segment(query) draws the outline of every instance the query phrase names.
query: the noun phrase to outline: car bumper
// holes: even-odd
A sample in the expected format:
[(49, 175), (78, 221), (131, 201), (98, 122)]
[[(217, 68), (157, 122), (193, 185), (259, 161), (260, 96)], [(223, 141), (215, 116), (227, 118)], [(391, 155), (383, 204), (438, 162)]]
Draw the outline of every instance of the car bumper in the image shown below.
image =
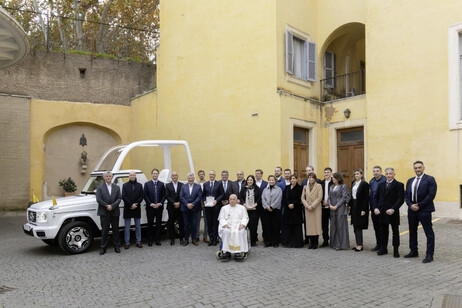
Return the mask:
[(23, 225), (23, 230), (25, 234), (41, 239), (54, 239), (59, 231), (58, 227), (52, 226), (41, 226), (33, 225), (29, 223), (27, 223)]

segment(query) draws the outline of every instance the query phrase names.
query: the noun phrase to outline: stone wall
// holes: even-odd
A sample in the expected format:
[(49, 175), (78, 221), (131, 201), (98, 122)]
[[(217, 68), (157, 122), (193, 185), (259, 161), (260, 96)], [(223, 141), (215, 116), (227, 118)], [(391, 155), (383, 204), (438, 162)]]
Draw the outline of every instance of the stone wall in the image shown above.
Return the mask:
[(0, 71), (0, 93), (26, 95), (36, 99), (60, 101), (81, 102), (88, 102), (102, 104), (130, 105), (130, 99), (156, 86), (156, 69), (155, 65), (85, 55), (51, 52), (32, 51), (22, 62)]
[(30, 154), (30, 98), (5, 95), (0, 94), (0, 129), (1, 133), (0, 142), (0, 196), (0, 209), (9, 209), (26, 208), (29, 201), (29, 196)]

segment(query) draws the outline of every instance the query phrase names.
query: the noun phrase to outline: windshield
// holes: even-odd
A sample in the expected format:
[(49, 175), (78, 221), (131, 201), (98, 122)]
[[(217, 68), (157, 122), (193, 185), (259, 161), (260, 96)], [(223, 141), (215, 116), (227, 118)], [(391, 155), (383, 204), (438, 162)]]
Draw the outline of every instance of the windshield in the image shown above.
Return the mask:
[(101, 175), (99, 176), (92, 176), (90, 177), (82, 190), (82, 193), (85, 194), (95, 194), (97, 189), (98, 185), (104, 182), (103, 176)]
[[(92, 176), (89, 178), (82, 191), (82, 194), (95, 194), (97, 188), (100, 184), (104, 182), (103, 175), (98, 175), (100, 176)], [(117, 184), (120, 188), (121, 190), (124, 183), (128, 182), (129, 179), (128, 176), (118, 176), (117, 178), (113, 179), (113, 183)]]

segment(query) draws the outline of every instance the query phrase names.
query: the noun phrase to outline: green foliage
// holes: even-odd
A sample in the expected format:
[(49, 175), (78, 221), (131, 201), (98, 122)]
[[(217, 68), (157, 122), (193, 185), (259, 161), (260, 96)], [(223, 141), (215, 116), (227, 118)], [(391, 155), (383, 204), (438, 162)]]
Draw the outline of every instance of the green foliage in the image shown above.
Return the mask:
[[(85, 51), (97, 56), (112, 55), (117, 58), (121, 58), (144, 62), (154, 61), (159, 40), (159, 0), (40, 0), (38, 9), (34, 7), (33, 0), (0, 0), (0, 6), (4, 7), (21, 25), (29, 37), (32, 49), (42, 49), (58, 51), (68, 51), (73, 50)], [(39, 16), (42, 16), (43, 24), (41, 24)]]
[(65, 192), (73, 193), (74, 192), (77, 190), (77, 187), (74, 181), (70, 176), (69, 178), (60, 180), (59, 182), (59, 186), (61, 186)]

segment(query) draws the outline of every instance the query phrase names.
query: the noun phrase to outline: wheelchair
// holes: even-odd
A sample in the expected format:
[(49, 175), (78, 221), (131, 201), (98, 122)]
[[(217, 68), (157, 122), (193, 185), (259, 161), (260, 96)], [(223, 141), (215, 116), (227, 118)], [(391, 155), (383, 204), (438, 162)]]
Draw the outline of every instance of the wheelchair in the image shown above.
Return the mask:
[(248, 258), (250, 251), (251, 246), (250, 237), (250, 232), (248, 227), (246, 227), (247, 237), (248, 246), (248, 250), (245, 252), (236, 253), (232, 252), (224, 252), (222, 249), (223, 242), (220, 238), (220, 250), (219, 250), (215, 253), (217, 260), (224, 262), (230, 261), (233, 257), (235, 261), (244, 261)]

